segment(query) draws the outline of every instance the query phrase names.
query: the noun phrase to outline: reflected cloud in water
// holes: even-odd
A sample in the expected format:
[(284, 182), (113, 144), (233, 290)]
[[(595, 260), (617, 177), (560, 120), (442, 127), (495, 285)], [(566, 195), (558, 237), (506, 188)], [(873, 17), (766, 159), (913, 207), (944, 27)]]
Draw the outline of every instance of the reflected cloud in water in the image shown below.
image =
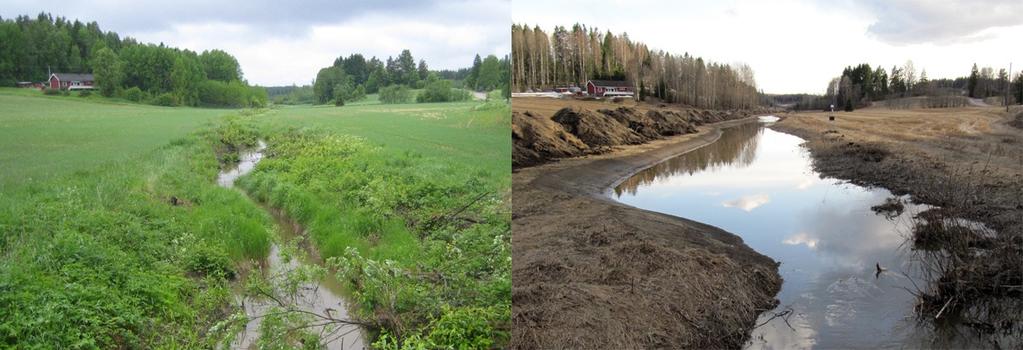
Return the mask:
[(811, 238), (809, 234), (805, 233), (797, 233), (797, 234), (790, 236), (781, 242), (790, 245), (805, 245), (809, 248), (814, 250), (819, 240), (815, 238)]
[(722, 206), (729, 208), (737, 208), (749, 212), (756, 208), (761, 206), (770, 202), (769, 196), (765, 194), (759, 194), (755, 195), (751, 195), (732, 200), (729, 200), (722, 202)]

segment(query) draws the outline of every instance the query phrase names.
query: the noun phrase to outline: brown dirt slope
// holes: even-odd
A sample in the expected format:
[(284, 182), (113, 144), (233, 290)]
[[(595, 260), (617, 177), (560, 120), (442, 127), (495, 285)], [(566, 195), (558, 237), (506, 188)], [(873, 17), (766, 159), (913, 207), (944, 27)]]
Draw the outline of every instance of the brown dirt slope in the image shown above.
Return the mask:
[[(556, 159), (608, 152), (619, 146), (640, 144), (670, 136), (696, 132), (696, 126), (717, 122), (742, 118), (751, 115), (751, 111), (717, 111), (688, 109), (642, 103), (631, 101), (619, 103), (542, 98), (516, 98), (513, 104), (513, 167), (517, 168), (541, 164)], [(551, 112), (552, 107), (558, 108)]]
[[(775, 262), (745, 246), (741, 238), (711, 226), (668, 215), (638, 209), (615, 202), (605, 192), (619, 180), (657, 162), (715, 141), (720, 135), (720, 128), (748, 121), (740, 120), (702, 126), (697, 133), (689, 133), (690, 124), (676, 123), (674, 128), (655, 127), (659, 134), (677, 132), (683, 135), (630, 146), (616, 146), (616, 152), (562, 160), (555, 163), (518, 169), (513, 176), (513, 349), (675, 348), (738, 348), (744, 343), (759, 313), (773, 307), (781, 282)], [(647, 126), (664, 120), (634, 119), (643, 128), (626, 126), (633, 134), (648, 137)], [(512, 108), (524, 118), (526, 113), (515, 100)], [(637, 109), (629, 115), (649, 116), (649, 112)], [(623, 125), (610, 113), (597, 112)], [(594, 123), (609, 123), (605, 118)]]

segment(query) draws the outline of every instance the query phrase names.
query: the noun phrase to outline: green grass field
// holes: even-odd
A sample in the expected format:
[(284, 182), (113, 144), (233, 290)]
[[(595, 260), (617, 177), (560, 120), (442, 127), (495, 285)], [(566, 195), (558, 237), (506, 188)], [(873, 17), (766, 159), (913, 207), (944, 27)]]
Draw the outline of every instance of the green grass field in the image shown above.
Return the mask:
[[(253, 199), (283, 210), (306, 228), (323, 257), (331, 258), (359, 306), (355, 312), (374, 325), (379, 348), (397, 348), (400, 343), (430, 348), (470, 344), (475, 347), (502, 346), (510, 335), (510, 108), (505, 102), (384, 105), (369, 100), (343, 107), (293, 106), (253, 112), (211, 109), (151, 107), (91, 96), (46, 96), (27, 90), (0, 89), (0, 282), (0, 341), (0, 345), (83, 348), (211, 348), (228, 336), (221, 325), (232, 315), (232, 277), (266, 255), (274, 235), (271, 218)], [(222, 162), (237, 148), (253, 144), (258, 137), (268, 141), (267, 157), (253, 173), (238, 180), (241, 191), (220, 188), (213, 182)]]
[(0, 92), (0, 167), (0, 189), (15, 186), (20, 186), (81, 170), (89, 169), (108, 162), (127, 159), (167, 144), (172, 140), (183, 137), (217, 117), (232, 113), (232, 111), (220, 109), (172, 108), (124, 103), (104, 99), (96, 95), (85, 98), (74, 96), (46, 96), (34, 89), (2, 88)]
[(400, 104), (392, 105), (356, 105), (339, 108), (323, 106), (294, 106), (281, 108), (270, 113), (262, 120), (271, 130), (289, 127), (303, 127), (359, 136), (388, 150), (417, 152), (426, 156), (441, 157), (448, 161), (475, 166), (491, 172), (493, 178), (499, 181), (510, 181), (510, 157), (511, 153), (510, 132), (510, 114), (503, 104), (482, 104), (478, 102), (457, 103)]

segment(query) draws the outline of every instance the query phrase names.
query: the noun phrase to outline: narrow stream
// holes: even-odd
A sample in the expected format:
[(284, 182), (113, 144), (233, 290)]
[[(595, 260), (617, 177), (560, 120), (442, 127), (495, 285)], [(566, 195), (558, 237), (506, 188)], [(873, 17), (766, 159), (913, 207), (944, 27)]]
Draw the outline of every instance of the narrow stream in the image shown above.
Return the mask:
[[(630, 177), (614, 189), (613, 196), (622, 202), (636, 207), (675, 215), (714, 225), (741, 236), (750, 247), (780, 262), (779, 272), (784, 279), (777, 309), (762, 313), (746, 349), (757, 349), (930, 347), (933, 336), (923, 327), (917, 325), (914, 310), (913, 282), (921, 283), (911, 262), (911, 216), (929, 207), (906, 202), (904, 213), (887, 217), (870, 210), (894, 195), (885, 189), (865, 188), (830, 178), (823, 178), (811, 168), (811, 157), (801, 145), (803, 139), (765, 128), (778, 118), (762, 117), (760, 123), (749, 123), (726, 129), (719, 141), (690, 153), (670, 159)], [(886, 270), (878, 273), (877, 265)]]
[[(342, 285), (331, 275), (316, 283), (308, 283), (302, 286), (293, 302), (300, 310), (330, 316), (336, 319), (350, 319)], [(272, 305), (270, 301), (247, 299), (240, 294), (235, 297), (243, 306), (247, 315), (250, 319), (244, 330), (231, 345), (232, 349), (254, 349), (260, 334), (261, 316), (267, 313)], [(308, 330), (318, 333), (326, 349), (366, 349), (365, 332), (361, 327), (350, 325), (343, 326), (313, 327)], [(301, 258), (286, 260), (282, 254), (280, 245), (276, 242), (271, 245), (270, 253), (260, 271), (266, 276), (279, 275), (297, 268), (302, 264), (322, 264), (317, 255), (307, 242), (298, 245), (306, 250)], [(241, 152), (239, 163), (234, 167), (224, 170), (218, 175), (217, 182), (222, 187), (233, 188), (236, 179), (252, 171), (263, 158), (266, 144), (260, 140), (257, 148)], [(280, 241), (302, 240), (305, 236), (300, 226), (278, 210), (262, 206), (274, 219)]]

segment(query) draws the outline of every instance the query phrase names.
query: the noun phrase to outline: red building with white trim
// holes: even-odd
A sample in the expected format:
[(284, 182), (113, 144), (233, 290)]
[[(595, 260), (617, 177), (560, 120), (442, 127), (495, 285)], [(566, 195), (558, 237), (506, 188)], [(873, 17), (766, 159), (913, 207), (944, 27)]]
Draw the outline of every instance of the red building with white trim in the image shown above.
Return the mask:
[(591, 96), (600, 97), (634, 97), (634, 88), (628, 81), (606, 80), (589, 80), (586, 84), (587, 93)]
[(92, 74), (60, 73), (54, 73), (50, 75), (48, 87), (52, 89), (78, 90), (85, 89), (94, 89), (94, 78)]

